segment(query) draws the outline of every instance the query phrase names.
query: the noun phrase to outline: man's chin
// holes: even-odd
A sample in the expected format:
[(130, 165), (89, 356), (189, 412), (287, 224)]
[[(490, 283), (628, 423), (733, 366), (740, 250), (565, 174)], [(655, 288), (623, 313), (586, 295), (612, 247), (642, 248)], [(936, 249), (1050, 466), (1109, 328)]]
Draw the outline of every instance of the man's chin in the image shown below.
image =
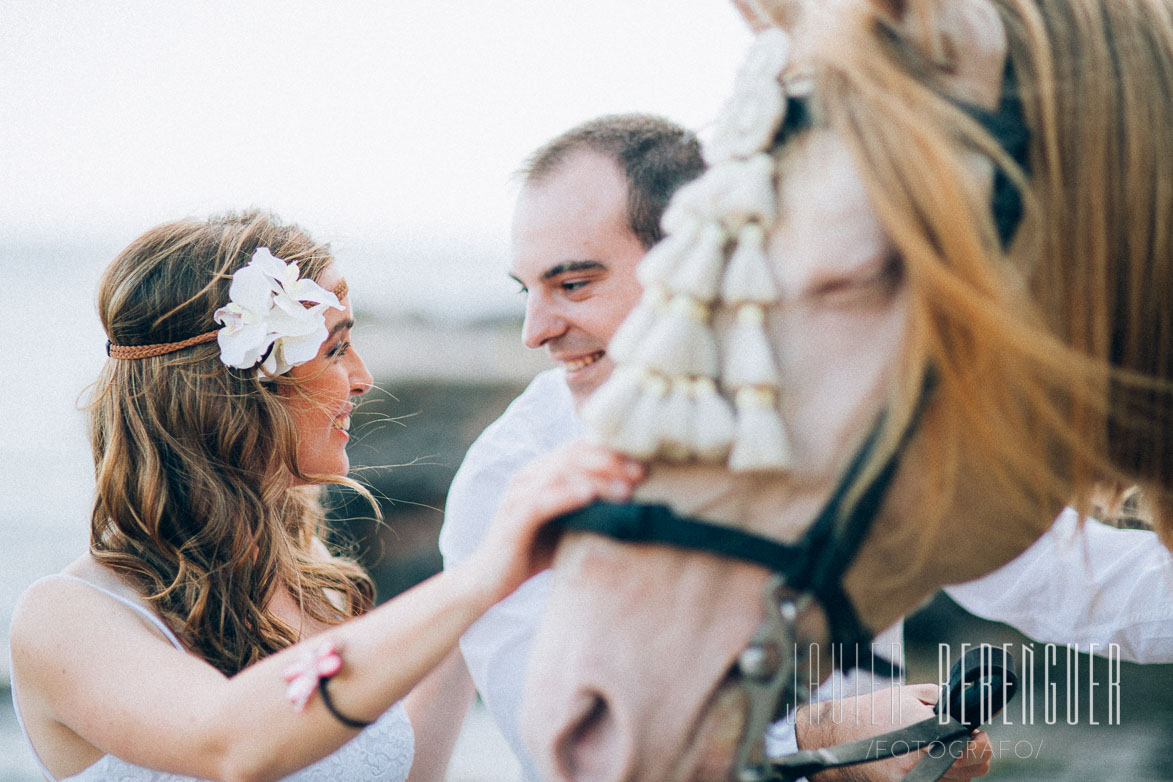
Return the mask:
[(610, 376), (613, 366), (609, 357), (605, 356), (594, 363), (580, 370), (572, 372), (564, 370), (564, 377), (573, 399), (576, 410), (581, 410), (582, 406), (599, 387), (603, 385)]

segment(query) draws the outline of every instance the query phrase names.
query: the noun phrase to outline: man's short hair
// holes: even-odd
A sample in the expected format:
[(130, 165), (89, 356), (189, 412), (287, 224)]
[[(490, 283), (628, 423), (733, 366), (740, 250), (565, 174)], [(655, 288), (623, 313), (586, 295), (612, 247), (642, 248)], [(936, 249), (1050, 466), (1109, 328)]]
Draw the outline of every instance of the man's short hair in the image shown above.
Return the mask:
[(539, 182), (550, 175), (573, 154), (587, 149), (613, 159), (624, 174), (627, 186), (628, 218), (631, 230), (647, 249), (664, 236), (659, 221), (671, 196), (678, 187), (700, 175), (705, 167), (697, 139), (693, 133), (664, 118), (646, 114), (620, 114), (599, 117), (572, 128), (548, 142), (533, 153), (520, 172), (526, 184)]

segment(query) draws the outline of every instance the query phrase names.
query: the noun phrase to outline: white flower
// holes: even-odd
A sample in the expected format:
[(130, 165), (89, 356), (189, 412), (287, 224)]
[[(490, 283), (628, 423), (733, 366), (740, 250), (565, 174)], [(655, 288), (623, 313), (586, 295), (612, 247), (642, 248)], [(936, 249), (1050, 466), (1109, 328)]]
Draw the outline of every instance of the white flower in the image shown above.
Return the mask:
[(787, 63), (790, 47), (789, 37), (781, 29), (771, 28), (759, 34), (749, 49), (746, 59), (736, 79), (733, 93), (726, 102), (716, 122), (711, 136), (703, 144), (704, 158), (709, 165), (715, 165), (736, 158), (745, 158), (767, 149), (783, 119), (786, 105), (784, 92), (777, 78)]
[(313, 359), (328, 335), (324, 313), (327, 308), (343, 309), (336, 296), (308, 278), (301, 278), (298, 266), (293, 263), (285, 263), (272, 255), (268, 248), (258, 247), (248, 264), (234, 272), (229, 291), (230, 303), (214, 312), (214, 319), (223, 326), (217, 334), (221, 361), (228, 366), (241, 369), (252, 368), (265, 357), (262, 366), (267, 373), (278, 375), (287, 373), (292, 367)]

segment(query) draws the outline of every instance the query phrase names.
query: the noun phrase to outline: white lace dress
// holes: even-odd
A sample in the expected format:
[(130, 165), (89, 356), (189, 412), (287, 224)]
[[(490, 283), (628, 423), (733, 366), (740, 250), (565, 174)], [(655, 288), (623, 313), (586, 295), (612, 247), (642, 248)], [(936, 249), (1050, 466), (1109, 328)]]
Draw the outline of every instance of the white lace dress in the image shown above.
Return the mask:
[[(414, 749), (414, 737), (411, 725), (401, 703), (397, 703), (375, 722), (329, 756), (285, 778), (286, 782), (405, 782), (412, 764)], [(52, 782), (202, 782), (196, 778), (155, 771), (131, 764), (112, 755), (106, 755), (80, 773), (59, 781), (48, 772), (33, 747), (33, 753), (46, 778)], [(50, 578), (68, 578), (82, 582), (141, 614), (164, 634), (176, 648), (183, 649), (178, 640), (157, 616), (124, 596), (76, 577), (62, 574)], [(18, 701), (17, 684), (15, 675), (10, 685), (16, 715), (27, 742), (29, 738), (21, 719)]]

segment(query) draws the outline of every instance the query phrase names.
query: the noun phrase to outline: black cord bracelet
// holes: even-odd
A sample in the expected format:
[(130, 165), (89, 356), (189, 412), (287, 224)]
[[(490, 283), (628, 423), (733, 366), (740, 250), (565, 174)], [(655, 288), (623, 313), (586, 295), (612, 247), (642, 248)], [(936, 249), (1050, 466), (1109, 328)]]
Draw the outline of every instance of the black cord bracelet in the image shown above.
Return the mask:
[(373, 724), (373, 722), (367, 722), (353, 719), (341, 713), (334, 705), (328, 693), (327, 686), (327, 682), (332, 677), (324, 676), (318, 679), (318, 688), (323, 704), (327, 709), (339, 722), (348, 727), (361, 730)]

